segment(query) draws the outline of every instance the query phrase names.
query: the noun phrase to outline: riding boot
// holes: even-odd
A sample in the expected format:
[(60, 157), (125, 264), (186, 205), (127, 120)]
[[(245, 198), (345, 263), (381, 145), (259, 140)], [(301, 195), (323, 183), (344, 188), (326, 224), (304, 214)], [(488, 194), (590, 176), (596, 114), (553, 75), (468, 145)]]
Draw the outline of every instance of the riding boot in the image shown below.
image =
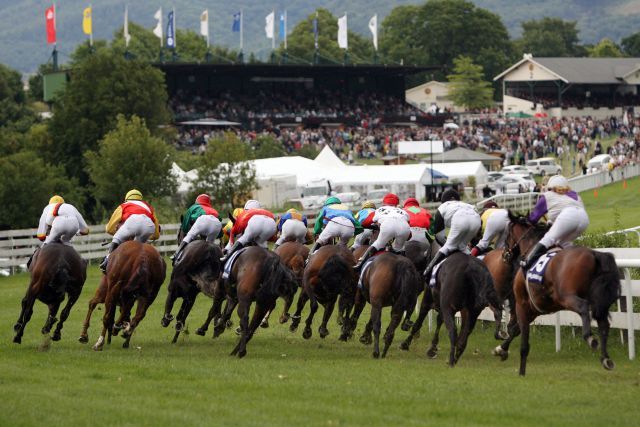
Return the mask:
[(520, 264), (523, 269), (523, 273), (526, 275), (527, 271), (533, 266), (540, 256), (541, 256), (547, 251), (547, 247), (542, 244), (538, 242), (532, 249), (527, 256), (525, 260), (522, 260)]
[(238, 250), (243, 248), (244, 246), (242, 242), (238, 241), (236, 241), (229, 250), (226, 255), (225, 255), (219, 260), (223, 263), (224, 263), (230, 258), (232, 254)]
[(359, 271), (364, 264), (377, 250), (378, 249), (373, 246), (369, 246), (365, 252), (359, 259), (354, 267), (355, 271)]
[(446, 255), (439, 251), (438, 251), (434, 257), (426, 268), (423, 273), (424, 278), (428, 280), (429, 280), (433, 269), (439, 262), (443, 261), (446, 257)]
[(171, 257), (172, 263), (174, 266), (178, 263), (179, 263), (182, 257), (183, 252), (188, 243), (183, 240), (180, 244), (174, 255)]
[(314, 252), (318, 250), (322, 245), (317, 241), (313, 243), (313, 245), (309, 252), (307, 259), (305, 261), (305, 266), (307, 265), (310, 259)]
[(108, 258), (111, 253), (119, 246), (119, 243), (115, 242), (111, 242), (110, 246), (109, 247), (108, 253), (103, 259), (99, 267), (102, 272), (106, 273), (107, 268), (108, 264)]
[(26, 264), (27, 270), (29, 270), (31, 265), (33, 261), (36, 257), (38, 253), (41, 249), (43, 247), (47, 244), (45, 243), (44, 243), (39, 247), (37, 247), (30, 257)]

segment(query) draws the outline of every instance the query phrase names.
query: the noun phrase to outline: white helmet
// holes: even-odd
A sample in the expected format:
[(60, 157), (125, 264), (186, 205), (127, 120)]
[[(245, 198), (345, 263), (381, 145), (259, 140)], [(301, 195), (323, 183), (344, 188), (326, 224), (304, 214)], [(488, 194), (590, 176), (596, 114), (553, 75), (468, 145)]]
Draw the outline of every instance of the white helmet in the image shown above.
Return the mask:
[(569, 184), (568, 179), (561, 175), (553, 175), (549, 180), (547, 184), (547, 188), (569, 188)]
[(245, 203), (244, 208), (246, 210), (253, 209), (257, 209), (261, 208), (260, 202), (256, 200), (249, 200)]

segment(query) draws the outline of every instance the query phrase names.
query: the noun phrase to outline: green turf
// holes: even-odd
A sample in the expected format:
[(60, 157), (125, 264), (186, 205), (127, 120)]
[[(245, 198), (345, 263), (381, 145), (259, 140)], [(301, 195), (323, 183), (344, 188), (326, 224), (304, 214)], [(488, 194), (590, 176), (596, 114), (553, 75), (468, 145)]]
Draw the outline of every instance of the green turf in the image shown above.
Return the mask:
[[(595, 190), (589, 190), (580, 194), (585, 204), (590, 220), (588, 231), (611, 230), (633, 227), (640, 225), (640, 218), (638, 214), (640, 207), (640, 177), (638, 177), (627, 180), (626, 189), (623, 182), (619, 182), (604, 186), (597, 190), (597, 196)], [(618, 216), (618, 223), (616, 223), (616, 216)]]
[[(549, 328), (534, 329), (527, 378), (517, 376), (518, 340), (510, 359), (502, 363), (489, 354), (496, 344), (489, 329), (477, 328), (459, 365), (452, 370), (444, 364), (449, 341), (443, 332), (440, 356), (435, 360), (425, 359), (426, 331), (407, 353), (397, 348), (406, 333), (399, 330), (387, 359), (372, 360), (371, 349), (354, 340), (347, 343), (338, 342), (338, 327), (332, 318), (329, 337), (322, 341), (316, 333), (320, 318), (316, 318), (313, 337), (307, 341), (278, 324), (260, 330), (248, 347), (248, 355), (241, 360), (228, 356), (237, 338), (231, 329), (215, 340), (194, 335), (210, 303), (201, 295), (189, 319), (190, 332), (175, 345), (169, 344), (174, 330), (161, 328), (159, 323), (166, 294), (166, 285), (131, 340), (132, 348), (123, 350), (119, 336), (99, 354), (77, 341), (89, 297), (93, 294), (99, 276), (96, 267), (91, 267), (86, 287), (64, 329), (62, 341), (53, 343), (47, 352), (38, 351), (46, 310), (40, 302), (36, 303), (34, 315), (26, 330), (22, 345), (13, 344), (11, 327), (16, 320), (28, 277), (22, 274), (0, 280), (0, 425), (171, 425), (278, 425), (377, 425), (491, 425), (636, 425), (639, 419), (640, 363), (629, 361), (616, 333), (612, 336), (611, 353), (618, 366), (610, 373), (601, 368), (597, 356), (565, 328), (562, 352), (554, 353), (553, 331)], [(96, 311), (89, 334), (91, 343), (95, 342), (103, 311)], [(366, 310), (360, 323), (369, 318)]]

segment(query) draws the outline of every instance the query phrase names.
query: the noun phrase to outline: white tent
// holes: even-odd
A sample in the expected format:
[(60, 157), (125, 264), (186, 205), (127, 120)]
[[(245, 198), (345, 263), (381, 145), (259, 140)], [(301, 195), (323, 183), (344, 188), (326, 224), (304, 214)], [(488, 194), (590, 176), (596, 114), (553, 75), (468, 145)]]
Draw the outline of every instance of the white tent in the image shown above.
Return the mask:
[(329, 147), (330, 146), (325, 145), (325, 146), (317, 156), (314, 160), (317, 164), (323, 167), (332, 168), (341, 168), (346, 166), (338, 157)]
[[(433, 163), (433, 170), (447, 176), (449, 182), (458, 181), (468, 186), (468, 179), (470, 176), (474, 176), (476, 181), (476, 185), (484, 185), (487, 181), (488, 174), (486, 169), (480, 161), (476, 161), (472, 162), (444, 163)], [(428, 184), (424, 179), (422, 182), (426, 185)]]
[(180, 194), (184, 194), (188, 192), (192, 189), (192, 183), (197, 180), (197, 174), (196, 170), (184, 171), (180, 166), (173, 162), (171, 172), (177, 180), (178, 185), (177, 192)]
[(331, 176), (331, 169), (321, 166), (313, 160), (298, 156), (292, 156), (288, 157), (280, 157), (263, 159), (259, 159), (252, 161), (256, 171), (256, 177), (259, 179), (264, 179), (285, 174), (296, 176), (296, 185), (298, 194), (315, 195), (326, 194), (328, 186), (327, 181)]

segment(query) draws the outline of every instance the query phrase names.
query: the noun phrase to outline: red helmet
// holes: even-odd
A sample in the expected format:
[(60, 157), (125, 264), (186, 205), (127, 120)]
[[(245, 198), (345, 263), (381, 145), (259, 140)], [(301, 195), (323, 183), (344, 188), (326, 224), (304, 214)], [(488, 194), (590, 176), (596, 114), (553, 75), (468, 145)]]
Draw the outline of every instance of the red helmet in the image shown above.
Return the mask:
[(211, 199), (209, 195), (205, 194), (199, 194), (196, 199), (196, 203), (203, 205), (211, 205)]
[(398, 196), (392, 193), (388, 193), (384, 196), (382, 201), (384, 205), (395, 206), (399, 205), (399, 200)]
[(498, 208), (498, 204), (496, 202), (492, 201), (488, 201), (483, 205), (483, 209), (485, 209)]
[(417, 199), (412, 197), (405, 199), (403, 207), (405, 208), (415, 206), (415, 207), (419, 207), (419, 203)]

